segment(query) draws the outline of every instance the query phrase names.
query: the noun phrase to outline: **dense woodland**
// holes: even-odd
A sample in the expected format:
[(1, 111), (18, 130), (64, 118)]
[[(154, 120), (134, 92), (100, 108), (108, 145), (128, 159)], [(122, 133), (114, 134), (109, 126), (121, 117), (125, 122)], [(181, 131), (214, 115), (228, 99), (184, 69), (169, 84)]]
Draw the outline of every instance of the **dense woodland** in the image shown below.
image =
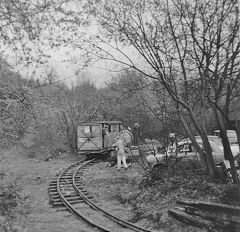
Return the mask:
[[(161, 140), (168, 137), (171, 131), (177, 132), (178, 136), (184, 136), (185, 132), (180, 124), (177, 114), (171, 104), (170, 99), (165, 100), (167, 94), (160, 95), (157, 93), (158, 85), (150, 80), (146, 81), (143, 76), (135, 71), (124, 71), (113, 77), (111, 81), (107, 83), (106, 87), (98, 88), (89, 80), (81, 81), (81, 75), (78, 83), (70, 88), (63, 83), (57, 81), (57, 76), (43, 82), (36, 80), (25, 79), (13, 71), (8, 63), (2, 60), (1, 67), (1, 97), (2, 101), (1, 106), (1, 141), (2, 145), (8, 145), (18, 142), (24, 142), (28, 141), (29, 148), (39, 149), (45, 149), (51, 153), (62, 149), (66, 149), (75, 154), (77, 153), (76, 134), (77, 124), (84, 121), (105, 120), (121, 120), (125, 127), (131, 127), (136, 122), (140, 123), (142, 137)], [(42, 153), (47, 151), (41, 150)]]

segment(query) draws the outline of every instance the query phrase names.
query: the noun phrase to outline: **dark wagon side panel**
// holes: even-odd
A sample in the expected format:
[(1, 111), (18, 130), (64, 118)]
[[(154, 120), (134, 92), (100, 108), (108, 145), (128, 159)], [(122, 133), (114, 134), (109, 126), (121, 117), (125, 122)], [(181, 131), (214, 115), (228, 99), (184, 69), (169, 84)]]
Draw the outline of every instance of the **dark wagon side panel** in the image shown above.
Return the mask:
[(79, 124), (78, 128), (77, 129), (78, 149), (79, 153), (99, 153), (107, 152), (112, 149), (112, 145), (114, 140), (121, 130), (122, 128), (122, 123), (119, 121), (102, 121), (98, 122), (86, 122)]

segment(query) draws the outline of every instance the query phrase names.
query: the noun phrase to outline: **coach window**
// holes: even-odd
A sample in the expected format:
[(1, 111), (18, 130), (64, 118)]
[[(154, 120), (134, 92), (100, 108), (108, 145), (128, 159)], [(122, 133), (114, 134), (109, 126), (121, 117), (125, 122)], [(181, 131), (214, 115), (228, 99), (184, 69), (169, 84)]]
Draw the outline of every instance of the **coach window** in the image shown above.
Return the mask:
[(91, 126), (85, 126), (84, 133), (87, 134), (91, 133), (92, 131), (92, 130)]
[(105, 124), (104, 127), (105, 132), (107, 133), (111, 132), (111, 126), (107, 124)]

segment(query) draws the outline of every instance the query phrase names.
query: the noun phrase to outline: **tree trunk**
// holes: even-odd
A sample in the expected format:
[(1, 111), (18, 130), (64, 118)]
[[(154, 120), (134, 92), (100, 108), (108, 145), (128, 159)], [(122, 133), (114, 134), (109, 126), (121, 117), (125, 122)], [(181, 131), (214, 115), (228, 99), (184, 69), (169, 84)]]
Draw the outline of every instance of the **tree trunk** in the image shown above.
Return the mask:
[(238, 145), (239, 147), (239, 152), (240, 150), (240, 121), (238, 120), (236, 120), (235, 124), (235, 128), (237, 136)]
[(216, 116), (218, 123), (220, 131), (220, 137), (221, 137), (224, 150), (224, 158), (229, 161), (231, 169), (231, 172), (234, 184), (239, 182), (237, 175), (236, 168), (234, 164), (234, 159), (229, 142), (225, 125), (224, 124), (221, 113), (218, 111), (216, 111)]
[(202, 140), (203, 144), (203, 148), (205, 153), (205, 157), (206, 165), (209, 175), (214, 178), (216, 173), (214, 160), (213, 159), (212, 151), (207, 135), (204, 131), (203, 129), (197, 120), (191, 109), (188, 109), (190, 117), (194, 125)]
[(207, 170), (208, 172), (208, 168), (206, 164), (206, 160), (205, 155), (203, 151), (199, 145), (196, 141), (196, 140), (193, 133), (192, 132), (187, 123), (185, 119), (181, 113), (179, 113), (179, 115), (180, 119), (183, 124), (183, 125), (193, 144), (200, 156), (201, 162), (203, 163)]
[(199, 131), (199, 134), (202, 140), (205, 153), (206, 163), (207, 169), (209, 173), (209, 174), (211, 177), (215, 177), (215, 164), (213, 159), (212, 150), (207, 136), (205, 132), (203, 131)]

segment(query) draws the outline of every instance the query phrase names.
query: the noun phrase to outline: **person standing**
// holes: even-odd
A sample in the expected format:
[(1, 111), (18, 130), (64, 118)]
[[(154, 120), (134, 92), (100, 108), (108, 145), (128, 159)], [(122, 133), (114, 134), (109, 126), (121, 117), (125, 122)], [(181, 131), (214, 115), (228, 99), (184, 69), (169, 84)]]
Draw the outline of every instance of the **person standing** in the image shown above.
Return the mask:
[(116, 147), (117, 151), (117, 169), (121, 169), (121, 163), (123, 163), (124, 168), (127, 169), (128, 167), (126, 160), (126, 158), (124, 143), (123, 139), (121, 139), (118, 135), (115, 139), (115, 143), (113, 143), (112, 147)]
[(169, 141), (170, 139), (169, 144), (167, 150), (167, 155), (170, 156), (176, 156), (177, 154), (177, 142), (176, 138), (175, 133), (170, 133), (169, 138), (170, 138)]

